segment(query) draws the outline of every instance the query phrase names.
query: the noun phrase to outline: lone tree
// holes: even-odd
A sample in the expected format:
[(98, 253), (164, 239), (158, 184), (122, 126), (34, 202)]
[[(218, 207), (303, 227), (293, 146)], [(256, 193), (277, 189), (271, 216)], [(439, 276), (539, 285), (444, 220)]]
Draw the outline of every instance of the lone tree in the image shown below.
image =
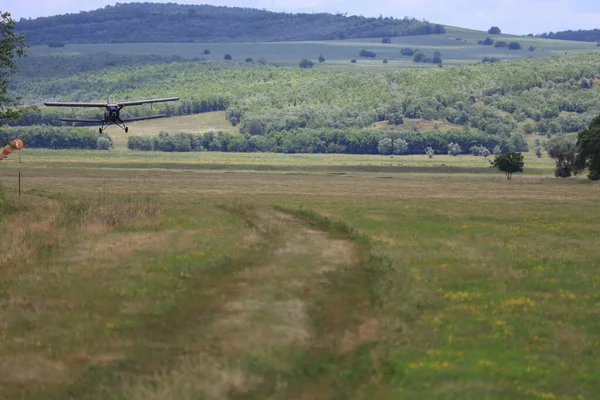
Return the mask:
[(578, 133), (577, 146), (579, 151), (575, 158), (573, 165), (575, 173), (578, 173), (587, 168), (589, 172), (588, 177), (591, 180), (600, 180), (600, 115), (591, 122), (587, 128)]
[(489, 34), (501, 34), (501, 32), (500, 28), (496, 26), (492, 26), (488, 31)]
[(0, 12), (0, 113), (0, 120), (18, 120), (21, 116), (21, 111), (17, 107), (21, 98), (12, 98), (7, 94), (9, 83), (9, 77), (18, 71), (15, 58), (24, 57), (26, 45), (24, 36), (15, 33), (15, 23), (9, 12)]
[(513, 173), (518, 172), (523, 172), (524, 163), (522, 154), (517, 152), (511, 152), (501, 155), (497, 155), (493, 161), (490, 160), (491, 168), (497, 169), (500, 171), (504, 172), (508, 180), (511, 180)]
[(319, 63), (322, 63), (326, 61), (325, 57), (321, 54), (322, 55), (319, 55), (318, 59)]
[(576, 141), (565, 136), (555, 136), (545, 144), (545, 149), (551, 158), (555, 159), (556, 167), (554, 171), (556, 177), (566, 178), (572, 176), (573, 164), (577, 150)]
[(440, 51), (436, 50), (434, 53), (432, 60), (432, 63), (438, 64), (442, 64), (442, 56)]
[(304, 69), (308, 68), (312, 68), (314, 65), (314, 63), (310, 60), (306, 58), (303, 58), (299, 63), (299, 67)]

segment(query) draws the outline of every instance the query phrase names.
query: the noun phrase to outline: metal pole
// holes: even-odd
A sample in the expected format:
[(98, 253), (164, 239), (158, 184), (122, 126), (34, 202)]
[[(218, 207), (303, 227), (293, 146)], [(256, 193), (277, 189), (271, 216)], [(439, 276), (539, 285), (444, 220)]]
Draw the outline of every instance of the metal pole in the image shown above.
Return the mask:
[(19, 157), (19, 161), (18, 178), (18, 194), (20, 198), (21, 196), (21, 157)]

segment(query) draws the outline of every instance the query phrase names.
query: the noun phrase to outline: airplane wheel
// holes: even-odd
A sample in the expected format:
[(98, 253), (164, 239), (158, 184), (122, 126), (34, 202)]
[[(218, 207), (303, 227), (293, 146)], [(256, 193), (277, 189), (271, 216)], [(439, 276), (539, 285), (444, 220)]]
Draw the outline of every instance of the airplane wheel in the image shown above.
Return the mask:
[(103, 132), (102, 128), (99, 128), (99, 133), (102, 134)]
[(128, 127), (125, 127), (125, 132), (128, 133)]

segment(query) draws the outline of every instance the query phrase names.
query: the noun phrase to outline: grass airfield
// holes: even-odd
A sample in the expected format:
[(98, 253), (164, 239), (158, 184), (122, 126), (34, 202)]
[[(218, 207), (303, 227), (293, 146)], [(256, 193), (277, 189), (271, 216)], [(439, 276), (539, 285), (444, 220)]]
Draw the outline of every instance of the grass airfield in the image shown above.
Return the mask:
[(0, 398), (116, 398), (139, 399), (190, 398), (370, 398), (445, 399), (453, 398), (520, 399), (594, 399), (600, 388), (600, 314), (597, 198), (600, 186), (582, 177), (560, 180), (553, 178), (551, 160), (526, 154), (526, 173), (514, 175), (512, 182), (489, 170), (482, 157), (367, 156), (195, 153), (134, 153), (121, 149), (108, 152), (23, 150), (22, 198), (16, 197), (17, 162), (0, 163), (0, 246), (6, 250), (0, 263)]

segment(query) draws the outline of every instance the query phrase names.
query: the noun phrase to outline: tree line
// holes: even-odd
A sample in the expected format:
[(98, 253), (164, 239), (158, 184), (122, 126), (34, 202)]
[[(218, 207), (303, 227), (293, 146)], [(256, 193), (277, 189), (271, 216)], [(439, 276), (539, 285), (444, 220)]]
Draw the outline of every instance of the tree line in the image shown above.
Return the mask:
[(594, 29), (590, 30), (578, 30), (576, 31), (572, 30), (553, 32), (539, 34), (534, 36), (542, 38), (564, 40), (568, 40), (600, 43), (600, 29)]
[(226, 42), (331, 40), (357, 38), (438, 34), (446, 33), (444, 26), (410, 18), (398, 19), (391, 17), (368, 18), (361, 16), (347, 16), (343, 14), (318, 13), (314, 14), (303, 13), (293, 14), (246, 8), (203, 5), (188, 5), (149, 3), (118, 3), (92, 11), (30, 19), (21, 19), (17, 24), (17, 32), (24, 34), (30, 46), (42, 44), (57, 46), (72, 43), (125, 43), (148, 42)]
[[(503, 137), (474, 132), (467, 129), (444, 132), (437, 131), (423, 132), (419, 130), (363, 129), (355, 128), (351, 129), (298, 129), (290, 131), (278, 132), (268, 135), (243, 135), (219, 132), (170, 134), (162, 131), (158, 136), (129, 136), (127, 146), (130, 150), (178, 152), (201, 151), (306, 153), (382, 154), (427, 154), (430, 150), (434, 154), (448, 154), (450, 144), (454, 155), (473, 153), (475, 148), (482, 148), (476, 155), (483, 155), (483, 149), (490, 149), (489, 154), (494, 150), (498, 154), (514, 151), (528, 151), (528, 146), (524, 136), (519, 134)], [(400, 142), (404, 143), (402, 150), (397, 150)]]
[(27, 148), (73, 149), (99, 149), (106, 150), (112, 147), (112, 138), (105, 134), (101, 134), (94, 130), (82, 128), (64, 127), (56, 127), (45, 125), (37, 125), (33, 126), (9, 127), (0, 130), (0, 145), (18, 138), (23, 140)]

